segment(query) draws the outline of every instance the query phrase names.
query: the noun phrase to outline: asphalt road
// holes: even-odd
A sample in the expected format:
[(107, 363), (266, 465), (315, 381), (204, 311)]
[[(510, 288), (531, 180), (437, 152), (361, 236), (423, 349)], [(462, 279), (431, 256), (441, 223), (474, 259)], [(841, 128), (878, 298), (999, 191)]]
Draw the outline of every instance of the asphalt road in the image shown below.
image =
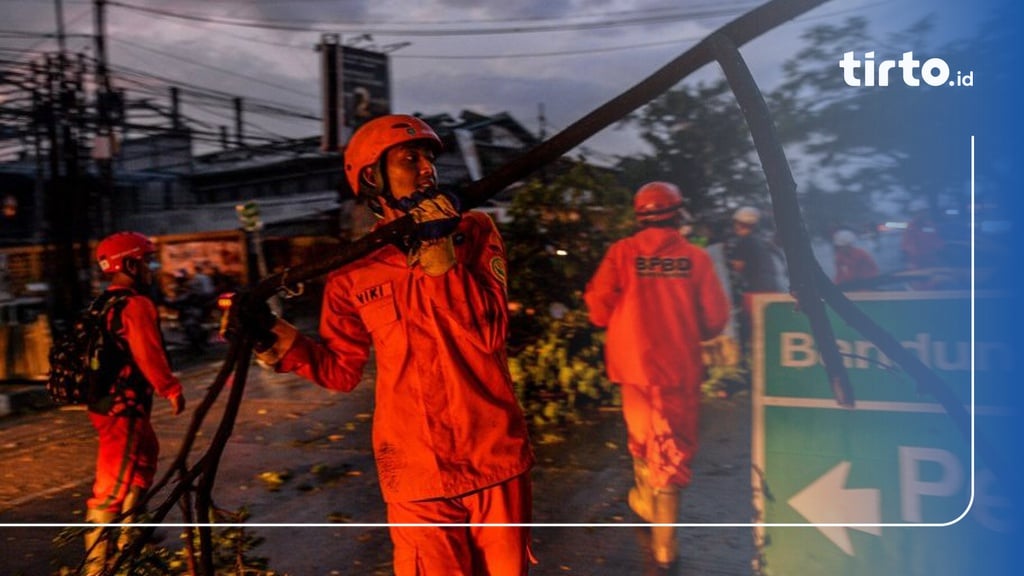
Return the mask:
[[(253, 366), (236, 427), (224, 455), (214, 492), (216, 506), (230, 510), (246, 507), (250, 524), (289, 524), (275, 527), (255, 526), (250, 531), (265, 540), (254, 553), (267, 558), (275, 573), (296, 576), (391, 574), (391, 546), (384, 523), (385, 517), (369, 443), (373, 396), (371, 378), (351, 394), (329, 393), (291, 375), (277, 375)], [(535, 431), (533, 436), (539, 464), (534, 471), (534, 506), (533, 551), (540, 562), (530, 574), (609, 576), (657, 573), (646, 556), (647, 528), (622, 525), (639, 522), (624, 501), (632, 476), (621, 417), (615, 410), (591, 413), (583, 422), (564, 429)], [(60, 525), (81, 522), (92, 473), (95, 441), (83, 411), (60, 409), (0, 419), (0, 459), (3, 463), (0, 489), (0, 576), (46, 576), (62, 566), (75, 566), (83, 555), (78, 541), (60, 548), (51, 541), (63, 528), (30, 526), (47, 523)], [(702, 450), (696, 459), (694, 484), (684, 494), (681, 522), (701, 524), (750, 522), (753, 512), (750, 484), (750, 411), (747, 395), (706, 402), (702, 419)], [(682, 558), (671, 574), (750, 575), (755, 550), (751, 528), (694, 527), (677, 530)], [(191, 405), (187, 414), (173, 418), (164, 404), (158, 404), (153, 420), (162, 444), (162, 469), (177, 452), (193, 408), (204, 395), (218, 364), (210, 359), (194, 362), (181, 373)], [(198, 456), (219, 417), (213, 413), (193, 453)], [(162, 527), (166, 546), (178, 542), (175, 529)]]

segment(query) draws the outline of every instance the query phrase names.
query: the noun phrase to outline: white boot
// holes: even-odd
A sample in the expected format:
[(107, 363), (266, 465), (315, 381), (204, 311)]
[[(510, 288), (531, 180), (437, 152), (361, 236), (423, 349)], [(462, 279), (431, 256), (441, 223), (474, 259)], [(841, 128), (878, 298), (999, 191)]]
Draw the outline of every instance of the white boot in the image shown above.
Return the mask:
[(653, 492), (649, 482), (649, 477), (650, 473), (645, 460), (636, 458), (633, 461), (635, 486), (629, 490), (628, 497), (628, 503), (631, 509), (642, 519), (646, 522), (651, 522), (653, 513)]
[[(661, 526), (653, 525), (651, 535), (653, 556), (656, 563), (663, 568), (668, 568), (677, 558), (677, 545), (674, 526)], [(653, 501), (653, 524), (673, 524), (677, 522), (680, 499), (680, 493), (677, 487), (671, 486), (663, 489), (654, 490)]]
[[(122, 512), (127, 515), (121, 520), (121, 524), (127, 524), (134, 523), (142, 511), (135, 509), (138, 504), (141, 500), (144, 490), (138, 487), (131, 487), (128, 492), (122, 504)], [(124, 551), (131, 543), (135, 537), (138, 529), (127, 526), (121, 526), (120, 533), (117, 543), (117, 551)]]
[[(107, 566), (110, 532), (104, 533), (109, 528), (97, 527), (87, 531), (84, 536), (86, 555), (84, 567), (84, 576), (104, 576)], [(86, 515), (86, 522), (100, 524), (107, 524), (115, 521), (116, 514), (103, 510), (88, 509)]]

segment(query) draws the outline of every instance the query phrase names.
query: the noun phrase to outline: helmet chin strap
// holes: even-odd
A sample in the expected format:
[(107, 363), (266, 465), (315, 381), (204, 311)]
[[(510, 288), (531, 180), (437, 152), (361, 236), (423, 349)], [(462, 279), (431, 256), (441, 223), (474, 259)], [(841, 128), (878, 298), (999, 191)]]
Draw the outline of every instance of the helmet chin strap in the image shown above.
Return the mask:
[(446, 196), (457, 211), (461, 211), (460, 200), (452, 193), (435, 188), (420, 190), (409, 196), (399, 199), (395, 198), (391, 191), (387, 178), (386, 172), (383, 168), (383, 159), (374, 168), (375, 181), (380, 185), (375, 187), (375, 195), (368, 200), (368, 206), (377, 218), (383, 218), (383, 210), (380, 204), (381, 198), (387, 206), (403, 213), (407, 213), (425, 200), (439, 196)]
[(367, 205), (376, 218), (380, 219), (384, 218), (384, 212), (381, 203), (381, 197), (390, 206), (393, 199), (387, 184), (386, 172), (383, 168), (383, 157), (373, 168), (374, 180), (372, 184), (366, 179), (362, 177), (362, 181), (367, 187), (372, 188), (372, 193), (367, 194)]
[(407, 213), (422, 202), (440, 196), (444, 196), (448, 198), (452, 205), (457, 211), (461, 211), (460, 203), (459, 199), (455, 195), (437, 188), (429, 188), (431, 189), (419, 190), (409, 196), (400, 199), (396, 199), (388, 192), (385, 196), (385, 200), (391, 208)]

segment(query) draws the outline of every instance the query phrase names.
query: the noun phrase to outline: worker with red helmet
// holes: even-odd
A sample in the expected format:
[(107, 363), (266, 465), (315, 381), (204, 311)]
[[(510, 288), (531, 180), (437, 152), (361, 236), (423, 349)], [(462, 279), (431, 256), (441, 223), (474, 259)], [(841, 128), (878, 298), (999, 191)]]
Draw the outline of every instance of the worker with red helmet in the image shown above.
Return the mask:
[[(691, 482), (691, 462), (698, 447), (698, 416), (704, 370), (701, 342), (715, 337), (724, 330), (730, 314), (729, 300), (716, 274), (712, 261), (704, 250), (688, 242), (679, 229), (688, 219), (678, 187), (668, 182), (651, 182), (641, 187), (634, 196), (634, 212), (639, 231), (612, 244), (583, 294), (592, 324), (607, 328), (605, 359), (609, 379), (621, 386), (623, 414), (628, 433), (628, 448), (633, 458), (635, 482), (627, 497), (631, 509), (646, 522), (669, 525), (677, 521), (680, 491)], [(652, 551), (656, 563), (668, 566), (677, 558), (674, 530), (671, 526), (652, 526)]]
[[(173, 414), (180, 414), (185, 409), (185, 398), (181, 384), (171, 371), (162, 338), (156, 306), (148, 296), (154, 280), (155, 246), (146, 236), (135, 232), (118, 232), (102, 240), (96, 247), (96, 258), (100, 269), (110, 280), (108, 287), (93, 304), (96, 310), (105, 302), (112, 302), (105, 319), (107, 329), (117, 340), (115, 365), (100, 371), (102, 387), (88, 405), (88, 416), (98, 435), (97, 466), (92, 496), (87, 501), (86, 521), (94, 523), (131, 522), (137, 512), (136, 505), (153, 482), (159, 453), (159, 443), (150, 419), (154, 393), (168, 400)], [(85, 536), (87, 554), (85, 575), (104, 574), (110, 546), (100, 527), (87, 532)], [(123, 531), (117, 546), (123, 549), (127, 543), (128, 531)]]
[(523, 413), (513, 392), (505, 348), (507, 326), (506, 263), (503, 241), (489, 216), (475, 211), (460, 213), (458, 198), (438, 189), (435, 162), (443, 141), (425, 121), (410, 115), (388, 115), (368, 121), (354, 133), (344, 153), (346, 177), (354, 193), (364, 199), (383, 225), (409, 213), (417, 224), (417, 238), (405, 249), (391, 245), (329, 274), (324, 291), (319, 342), (300, 333), (285, 321), (274, 318), (264, 303), (239, 306), (229, 330), (244, 330), (255, 338), (258, 357), (279, 371), (292, 371), (330, 390), (351, 391), (359, 383), (372, 346), (376, 360), (376, 403), (373, 421), (373, 446), (394, 548), (394, 572), (399, 576), (442, 574), (519, 576), (526, 573), (530, 559), (528, 527), (506, 525), (531, 521), (531, 489), (529, 472), (534, 460)]

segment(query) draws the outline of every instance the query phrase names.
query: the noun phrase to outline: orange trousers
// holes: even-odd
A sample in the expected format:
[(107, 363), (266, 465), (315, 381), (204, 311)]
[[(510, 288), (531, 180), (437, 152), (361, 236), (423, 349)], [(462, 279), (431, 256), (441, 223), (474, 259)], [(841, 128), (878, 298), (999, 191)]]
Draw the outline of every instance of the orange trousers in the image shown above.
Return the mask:
[(132, 487), (147, 489), (153, 484), (159, 452), (159, 443), (149, 419), (142, 417), (123, 417), (102, 415), (90, 412), (89, 416), (92, 424), (98, 434), (98, 447), (93, 495), (87, 502), (87, 508), (120, 514), (125, 497)]
[[(528, 527), (496, 526), (393, 526), (389, 532), (394, 545), (394, 570), (396, 576), (523, 576), (527, 574), (529, 563), (535, 562), (529, 549), (530, 536)], [(528, 474), (523, 474), (499, 484), (453, 498), (408, 502), (387, 503), (388, 523), (393, 524), (526, 524), (531, 521), (531, 486)]]
[(652, 488), (658, 489), (673, 486), (684, 488), (691, 482), (691, 462), (698, 449), (698, 423), (700, 404), (699, 390), (684, 387), (666, 388), (623, 384), (621, 388), (622, 394), (623, 414), (628, 433), (628, 447), (633, 458), (645, 460), (650, 472), (649, 482)]

